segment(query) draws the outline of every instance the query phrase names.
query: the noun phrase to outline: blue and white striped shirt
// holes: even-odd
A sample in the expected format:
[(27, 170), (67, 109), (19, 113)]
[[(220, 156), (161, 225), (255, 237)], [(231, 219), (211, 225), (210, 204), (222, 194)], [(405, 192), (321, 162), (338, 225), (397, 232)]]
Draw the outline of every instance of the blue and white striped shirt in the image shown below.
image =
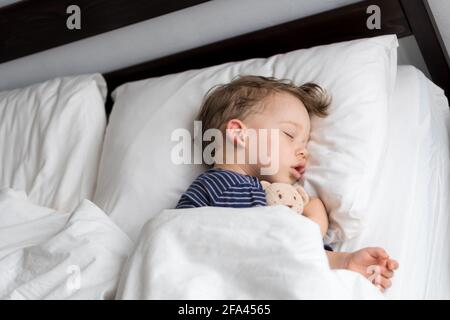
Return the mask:
[(267, 205), (265, 192), (258, 178), (219, 168), (212, 168), (199, 175), (181, 197), (176, 207), (177, 209), (182, 208), (190, 208), (208, 206), (224, 207), (243, 208), (258, 206), (265, 206)]
[[(212, 168), (199, 175), (181, 197), (175, 209), (202, 207), (207, 206), (243, 208), (267, 205), (265, 192), (259, 180), (255, 177), (241, 174), (228, 170), (217, 168)], [(330, 246), (324, 245), (325, 250), (333, 251)]]

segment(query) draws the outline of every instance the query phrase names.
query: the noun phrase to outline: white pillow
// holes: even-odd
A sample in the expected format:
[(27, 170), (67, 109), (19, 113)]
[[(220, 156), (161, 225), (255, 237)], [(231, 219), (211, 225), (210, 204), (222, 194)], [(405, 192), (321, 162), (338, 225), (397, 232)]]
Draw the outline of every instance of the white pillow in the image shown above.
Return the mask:
[(100, 74), (57, 78), (23, 88), (0, 93), (0, 188), (6, 187), (25, 191), (33, 203), (65, 212), (71, 212), (83, 198), (91, 199), (95, 190), (97, 173), (106, 122), (104, 103), (107, 90), (105, 81)]
[(311, 160), (307, 175), (309, 190), (316, 189), (326, 206), (331, 217), (330, 240), (353, 236), (359, 232), (366, 198), (369, 194), (378, 162), (385, 144), (386, 123), (388, 102), (395, 80), (397, 39), (395, 35), (383, 36), (333, 44), (276, 55), (266, 59), (254, 59), (232, 63), (124, 84), (112, 92), (115, 102), (107, 130), (99, 173), (98, 184), (94, 201), (134, 239), (145, 222), (163, 209), (174, 207), (182, 193), (205, 167), (201, 165), (177, 165), (171, 162), (171, 150), (179, 142), (171, 140), (171, 133), (178, 128), (186, 128), (193, 133), (193, 121), (199, 109), (204, 94), (214, 85), (227, 83), (240, 74), (253, 74), (291, 79), (297, 84), (313, 81), (325, 87), (334, 96), (329, 117), (324, 119), (316, 118), (312, 120), (311, 151)]

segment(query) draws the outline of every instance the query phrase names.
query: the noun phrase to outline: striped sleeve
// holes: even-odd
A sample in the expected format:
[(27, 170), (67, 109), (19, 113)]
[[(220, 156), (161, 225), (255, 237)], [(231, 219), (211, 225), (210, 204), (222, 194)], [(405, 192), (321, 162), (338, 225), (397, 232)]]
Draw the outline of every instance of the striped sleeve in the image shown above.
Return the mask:
[(210, 205), (210, 198), (207, 191), (201, 181), (195, 180), (189, 188), (181, 197), (175, 209), (190, 208), (201, 207)]
[(258, 190), (254, 188), (251, 184), (243, 184), (236, 186), (232, 186), (222, 192), (220, 196), (216, 198), (214, 202), (215, 206), (227, 207), (244, 208), (258, 206), (266, 206), (266, 196), (263, 190)]
[(244, 208), (258, 206), (266, 206), (266, 195), (259, 181), (256, 177), (241, 174), (227, 170), (215, 169), (211, 169), (198, 176), (185, 193), (181, 197), (176, 208), (192, 208), (206, 206)]

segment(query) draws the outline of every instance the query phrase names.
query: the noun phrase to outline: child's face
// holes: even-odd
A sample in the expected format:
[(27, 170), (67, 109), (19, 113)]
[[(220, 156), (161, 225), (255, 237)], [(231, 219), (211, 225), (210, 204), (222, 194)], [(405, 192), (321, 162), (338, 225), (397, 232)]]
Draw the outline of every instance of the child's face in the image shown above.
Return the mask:
[[(299, 99), (288, 93), (278, 93), (266, 98), (264, 102), (265, 106), (263, 110), (247, 117), (244, 122), (248, 128), (261, 129), (279, 129), (279, 147), (270, 152), (271, 148), (270, 133), (269, 136), (267, 149), (271, 158), (275, 156), (274, 152), (278, 152), (279, 165), (276, 173), (272, 175), (262, 175), (258, 174), (259, 178), (271, 182), (278, 182), (293, 183), (303, 177), (309, 154), (306, 148), (309, 139), (310, 131), (310, 119), (307, 111), (304, 105)], [(266, 167), (259, 163), (251, 170), (260, 172), (260, 167)]]

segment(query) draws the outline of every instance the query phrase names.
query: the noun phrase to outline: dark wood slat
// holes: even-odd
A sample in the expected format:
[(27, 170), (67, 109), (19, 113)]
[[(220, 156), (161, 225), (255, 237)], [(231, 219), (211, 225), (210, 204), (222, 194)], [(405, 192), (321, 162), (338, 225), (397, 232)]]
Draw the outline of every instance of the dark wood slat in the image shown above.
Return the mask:
[[(129, 25), (175, 11), (205, 2), (210, 0), (72, 0), (25, 0), (0, 8), (0, 63), (82, 39)], [(69, 30), (66, 26), (67, 18), (71, 15), (66, 13), (68, 5), (78, 5), (81, 10), (81, 30)]]
[[(111, 92), (122, 83), (193, 69), (201, 68), (227, 62), (259, 57), (265, 57), (298, 49), (337, 42), (387, 34), (395, 34), (399, 37), (411, 35), (411, 31), (398, 0), (372, 0), (361, 2), (268, 28), (214, 43), (151, 61), (118, 70), (104, 74)], [(382, 14), (381, 29), (369, 30), (366, 26), (366, 21), (369, 16), (366, 12), (367, 7), (373, 3), (379, 6)], [(109, 96), (106, 107), (107, 114), (111, 112), (112, 105), (111, 99)]]
[(450, 60), (438, 29), (432, 15), (431, 10), (425, 0), (400, 0), (412, 31), (415, 36), (417, 42), (433, 81), (439, 86), (444, 89), (446, 96), (450, 98)]

